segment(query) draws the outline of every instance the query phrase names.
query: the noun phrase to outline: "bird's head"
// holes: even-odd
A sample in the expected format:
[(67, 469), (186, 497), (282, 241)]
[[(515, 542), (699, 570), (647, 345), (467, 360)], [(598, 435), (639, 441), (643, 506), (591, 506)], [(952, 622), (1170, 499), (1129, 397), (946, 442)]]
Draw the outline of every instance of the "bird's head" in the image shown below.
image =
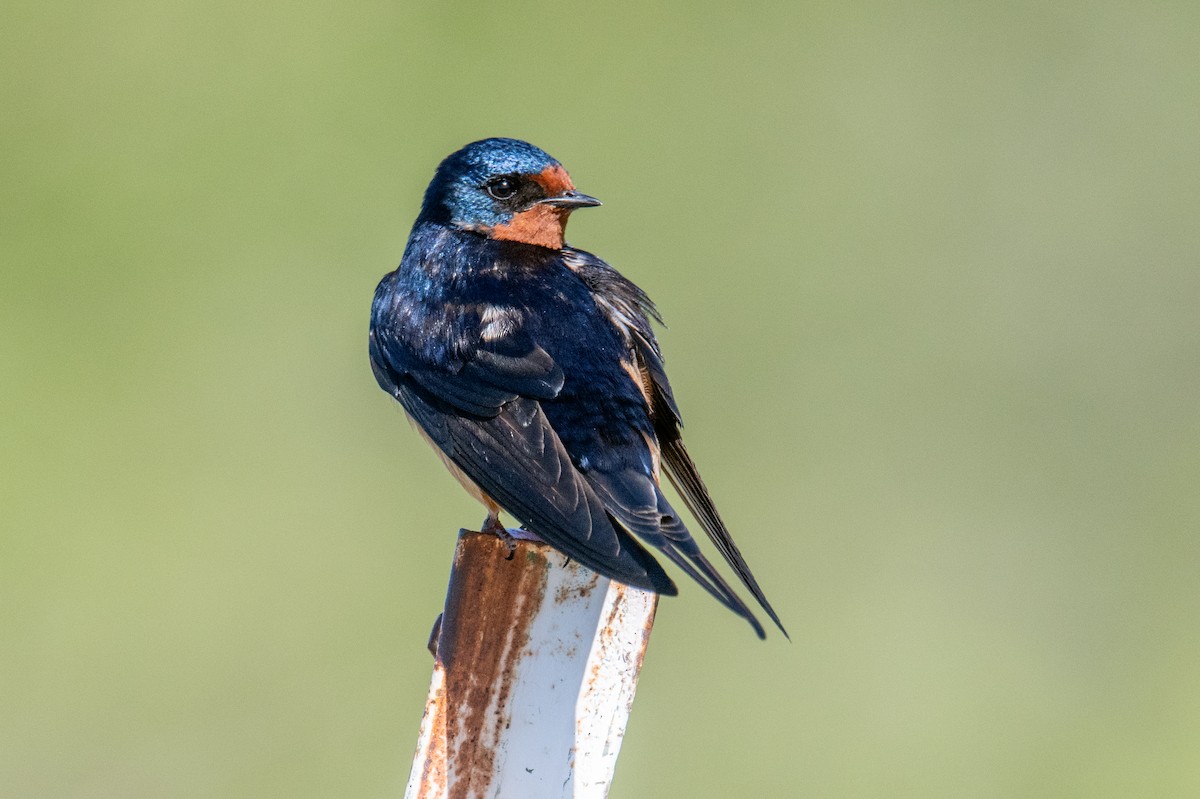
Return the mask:
[(508, 240), (555, 249), (563, 247), (565, 225), (572, 209), (601, 205), (599, 200), (576, 191), (569, 175), (559, 162), (540, 149), (524, 141), (502, 138), (491, 138), (469, 144), (446, 158), (440, 165), (426, 193), (419, 220), (477, 232), (495, 239)]

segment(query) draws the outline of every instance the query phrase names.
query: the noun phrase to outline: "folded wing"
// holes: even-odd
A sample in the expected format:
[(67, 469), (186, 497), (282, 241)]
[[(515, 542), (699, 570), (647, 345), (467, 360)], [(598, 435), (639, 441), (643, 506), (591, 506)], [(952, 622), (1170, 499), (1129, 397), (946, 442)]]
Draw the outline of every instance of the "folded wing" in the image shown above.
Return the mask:
[(784, 635), (788, 634), (732, 538), (682, 440), (679, 411), (671, 391), (657, 346), (652, 340), (635, 331), (634, 338), (639, 370), (642, 374), (659, 444), (663, 469), (693, 515), (700, 523), (707, 535), (747, 589)]
[(396, 397), (414, 420), (458, 467), (516, 518), (558, 550), (603, 575), (634, 586), (666, 594), (678, 593), (673, 583), (649, 552), (611, 520), (605, 505), (575, 467), (538, 401), (553, 398), (562, 387), (563, 373), (546, 352), (520, 330), (500, 341), (481, 344), (456, 372), (417, 363), (409, 347), (382, 327), (371, 330), (370, 356), (380, 384)]

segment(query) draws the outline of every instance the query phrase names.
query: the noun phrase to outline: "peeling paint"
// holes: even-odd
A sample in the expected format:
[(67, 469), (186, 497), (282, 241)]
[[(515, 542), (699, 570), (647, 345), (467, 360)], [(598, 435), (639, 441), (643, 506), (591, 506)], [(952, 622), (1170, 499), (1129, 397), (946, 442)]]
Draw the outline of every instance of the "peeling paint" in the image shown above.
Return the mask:
[(530, 799), (542, 796), (603, 798), (607, 794), (654, 617), (658, 596), (606, 580), (539, 542), (515, 541), (515, 548), (492, 534), (461, 532), (440, 629), (437, 635), (434, 675), (406, 797), (410, 799), (493, 799), (502, 795)]

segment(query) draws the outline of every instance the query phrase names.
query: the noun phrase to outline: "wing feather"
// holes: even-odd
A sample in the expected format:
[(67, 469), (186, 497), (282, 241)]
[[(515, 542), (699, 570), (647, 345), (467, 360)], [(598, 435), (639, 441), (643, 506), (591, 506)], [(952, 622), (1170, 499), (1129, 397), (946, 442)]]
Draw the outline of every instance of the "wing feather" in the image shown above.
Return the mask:
[(764, 638), (766, 633), (749, 608), (700, 551), (696, 542), (658, 487), (649, 476), (630, 469), (615, 473), (587, 472), (585, 476), (603, 500), (608, 511), (626, 528), (662, 552), (723, 605), (750, 623), (759, 637)]
[[(563, 263), (585, 283), (600, 310), (622, 334), (633, 352), (619, 363), (575, 353), (586, 364), (585, 376), (611, 388), (632, 377), (641, 395), (613, 397), (613, 414), (586, 416), (608, 406), (582, 392), (563, 398), (564, 370), (521, 324), (522, 313), (510, 313), (498, 324), (494, 306), (474, 306), (470, 313), (444, 315), (436, 306), (393, 292), (399, 278), (395, 272), (381, 283), (372, 312), (370, 358), (379, 384), (397, 399), (438, 448), (488, 496), (556, 549), (605, 576), (666, 595), (678, 593), (675, 585), (642, 542), (658, 549), (726, 607), (749, 622), (761, 638), (765, 631), (744, 602), (704, 555), (657, 483), (660, 465), (722, 556), (781, 631), (786, 632), (736, 547), (680, 438), (680, 418), (649, 319), (659, 319), (650, 298), (605, 263), (580, 251), (565, 251)], [(567, 425), (561, 438), (549, 419)]]
[(790, 637), (736, 545), (682, 440), (680, 415), (656, 344), (641, 335), (635, 335), (634, 340), (640, 366), (649, 388), (649, 402), (660, 449), (662, 465), (669, 479), (707, 535), (747, 589), (784, 635)]
[(417, 363), (404, 346), (373, 330), (370, 343), (372, 362), (381, 384), (393, 394), (438, 447), (482, 489), (512, 515), (561, 552), (600, 573), (630, 585), (665, 594), (677, 594), (676, 588), (654, 557), (625, 530), (613, 523), (602, 501), (580, 475), (537, 401), (555, 395), (562, 385), (563, 373), (544, 350), (523, 336), (481, 347), (456, 372)]

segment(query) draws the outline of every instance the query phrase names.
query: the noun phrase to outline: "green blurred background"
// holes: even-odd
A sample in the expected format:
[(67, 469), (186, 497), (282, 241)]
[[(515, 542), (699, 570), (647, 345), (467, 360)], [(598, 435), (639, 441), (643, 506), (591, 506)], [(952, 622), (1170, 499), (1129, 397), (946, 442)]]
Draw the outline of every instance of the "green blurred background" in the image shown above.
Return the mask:
[(748, 628), (690, 585), (662, 607), (612, 797), (1192, 797), (1200, 795), (1200, 143), (1200, 7), (1193, 3), (662, 4), (171, 3), (140, 0), (67, 6), (9, 0), (0, 37), (0, 411), (0, 797), (396, 797), (405, 782), (431, 667), (425, 639), (441, 603), (456, 529), (483, 517), (375, 385), (365, 356), (368, 307), (377, 278), (394, 266), (437, 160), (467, 141), (494, 134), (528, 138), (565, 162), (581, 188), (607, 204), (575, 216), (569, 238), (609, 260), (654, 295), (671, 327), (662, 336), (693, 449), (736, 535), (794, 636), (758, 643)]

